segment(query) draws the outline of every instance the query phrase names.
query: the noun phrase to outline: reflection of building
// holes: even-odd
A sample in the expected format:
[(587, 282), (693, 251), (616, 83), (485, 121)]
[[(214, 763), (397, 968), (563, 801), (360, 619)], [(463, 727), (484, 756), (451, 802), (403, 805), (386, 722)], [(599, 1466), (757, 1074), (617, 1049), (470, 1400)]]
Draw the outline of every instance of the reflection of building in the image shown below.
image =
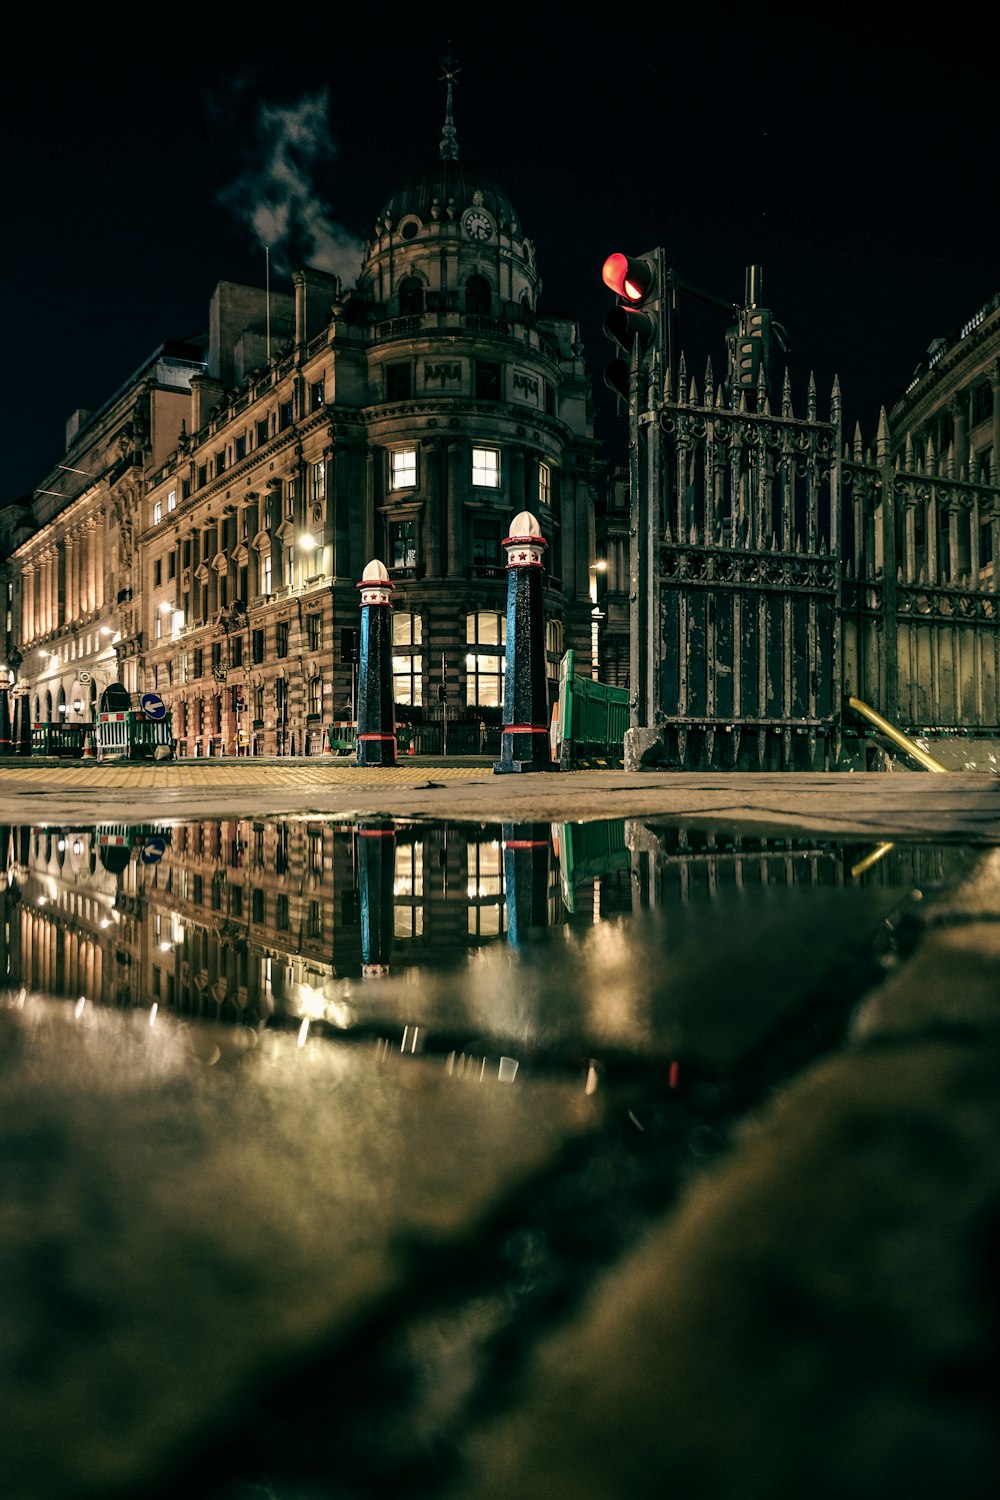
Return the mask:
[[(253, 1021), (271, 1016), (313, 1013), (331, 982), (351, 984), (374, 965), (402, 975), (411, 967), (453, 966), (460, 954), (505, 938), (508, 929), (500, 826), (437, 827), (384, 825), (387, 837), (372, 839), (371, 828), (321, 822), (232, 821), (185, 824), (171, 829), (14, 829), (6, 866), (11, 971), (34, 989), (107, 1004), (151, 1006), (195, 1017)], [(548, 892), (548, 924), (562, 919), (555, 876)]]
[(447, 119), (438, 157), (388, 197), (377, 216), (356, 288), (313, 268), (296, 271), (291, 296), (220, 282), (211, 304), (206, 348), (164, 348), (94, 416), (77, 414), (66, 456), (33, 497), (35, 534), (14, 553), (14, 623), (36, 719), (89, 717), (95, 686), (118, 673), (130, 692), (157, 691), (169, 706), (180, 754), (317, 752), (328, 723), (351, 716), (354, 671), (348, 633), (358, 625), (357, 583), (371, 558), (383, 559), (394, 582), (393, 665), (397, 716), (423, 724), (424, 744), (448, 714), (448, 750), (481, 750), (483, 730), (500, 724), (505, 620), (504, 536), (512, 516), (526, 508), (538, 515), (548, 542), (545, 585), (548, 661), (553, 694), (564, 646), (589, 649), (596, 461), (590, 395), (575, 323), (545, 313), (534, 249), (503, 189), (458, 157), (449, 86)]
[[(934, 339), (909, 385), (889, 414), (892, 453), (910, 469), (915, 463), (929, 475), (996, 487), (1000, 481), (1000, 295), (997, 291), (953, 337)], [(974, 506), (964, 505), (953, 510), (940, 504), (930, 519), (936, 523), (937, 534), (929, 534), (923, 507), (915, 507), (913, 544), (919, 565), (931, 583), (979, 574), (980, 579), (992, 577), (997, 525), (986, 505), (977, 517)]]

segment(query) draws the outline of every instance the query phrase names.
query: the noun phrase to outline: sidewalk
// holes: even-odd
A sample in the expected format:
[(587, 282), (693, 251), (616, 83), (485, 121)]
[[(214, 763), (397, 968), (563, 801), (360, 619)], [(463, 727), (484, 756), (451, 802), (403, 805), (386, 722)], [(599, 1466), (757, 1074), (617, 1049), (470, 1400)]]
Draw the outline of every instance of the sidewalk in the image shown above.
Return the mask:
[(89, 760), (40, 765), (33, 761), (0, 762), (0, 822), (90, 822), (248, 816), (263, 811), (293, 814), (473, 819), (503, 822), (587, 820), (631, 816), (664, 816), (883, 839), (925, 837), (989, 844), (1000, 842), (1000, 776), (960, 772), (939, 776), (923, 772), (865, 773), (673, 773), (576, 770), (552, 774), (494, 775), (490, 761), (407, 758), (394, 768), (360, 768), (336, 757), (244, 760), (225, 758), (158, 764), (98, 764)]

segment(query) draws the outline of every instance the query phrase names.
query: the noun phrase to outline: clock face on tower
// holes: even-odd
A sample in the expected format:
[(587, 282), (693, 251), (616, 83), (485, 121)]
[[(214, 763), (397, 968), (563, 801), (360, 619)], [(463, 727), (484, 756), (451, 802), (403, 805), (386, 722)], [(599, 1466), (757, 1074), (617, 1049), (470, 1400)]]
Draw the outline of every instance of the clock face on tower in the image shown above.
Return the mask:
[(475, 208), (468, 211), (463, 218), (463, 226), (466, 232), (471, 238), (483, 241), (490, 239), (493, 234), (493, 224), (487, 213), (481, 209)]

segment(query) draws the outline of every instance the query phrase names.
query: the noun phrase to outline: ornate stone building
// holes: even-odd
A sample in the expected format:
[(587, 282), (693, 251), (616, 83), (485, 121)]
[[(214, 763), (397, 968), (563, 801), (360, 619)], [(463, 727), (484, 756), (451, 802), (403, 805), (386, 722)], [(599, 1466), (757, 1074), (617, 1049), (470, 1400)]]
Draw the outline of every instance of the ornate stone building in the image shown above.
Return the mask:
[[(952, 337), (934, 339), (908, 386), (888, 415), (893, 458), (943, 480), (964, 481), (975, 487), (1000, 485), (1000, 295), (997, 291)], [(937, 508), (938, 535), (929, 535), (923, 515), (915, 514), (912, 546), (918, 565), (929, 582), (992, 577), (995, 553), (992, 518), (987, 509), (969, 505)]]
[(330, 723), (352, 717), (359, 582), (365, 563), (378, 556), (393, 579), (393, 666), (397, 719), (413, 722), (426, 748), (479, 749), (501, 721), (506, 586), (502, 542), (513, 515), (526, 508), (537, 514), (548, 543), (545, 593), (549, 671), (554, 691), (564, 647), (590, 652), (597, 458), (590, 391), (575, 323), (544, 313), (534, 248), (503, 189), (458, 157), (449, 88), (447, 119), (437, 157), (391, 194), (378, 213), (356, 287), (308, 267), (295, 273), (293, 297), (220, 282), (211, 304), (207, 349), (157, 356), (70, 441), (65, 462), (35, 495), (36, 534), (13, 554), (15, 636), (35, 720), (88, 718), (100, 683), (117, 676), (131, 692), (156, 691), (168, 704), (179, 754), (321, 752)]

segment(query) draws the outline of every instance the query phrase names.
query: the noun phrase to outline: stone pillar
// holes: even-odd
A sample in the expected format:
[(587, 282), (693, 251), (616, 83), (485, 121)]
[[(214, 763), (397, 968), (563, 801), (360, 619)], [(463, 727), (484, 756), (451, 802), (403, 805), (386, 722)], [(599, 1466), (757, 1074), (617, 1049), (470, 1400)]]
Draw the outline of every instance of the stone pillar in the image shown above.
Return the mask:
[(362, 960), (362, 976), (365, 980), (386, 977), (389, 973), (394, 931), (395, 832), (393, 824), (381, 821), (362, 821), (357, 826), (357, 843)]
[(9, 689), (8, 685), (0, 685), (0, 757), (7, 757), (14, 753), (15, 748), (12, 741)]
[(397, 744), (395, 739), (391, 647), (391, 593), (393, 586), (383, 562), (373, 559), (365, 567), (362, 580), (357, 586), (361, 591), (361, 626), (357, 718), (357, 765), (394, 767), (397, 763)]
[(551, 757), (545, 659), (545, 625), (541, 592), (542, 560), (546, 544), (536, 518), (525, 510), (514, 518), (510, 536), (503, 541), (507, 552), (506, 672), (500, 760), (494, 764), (494, 773), (560, 770)]

